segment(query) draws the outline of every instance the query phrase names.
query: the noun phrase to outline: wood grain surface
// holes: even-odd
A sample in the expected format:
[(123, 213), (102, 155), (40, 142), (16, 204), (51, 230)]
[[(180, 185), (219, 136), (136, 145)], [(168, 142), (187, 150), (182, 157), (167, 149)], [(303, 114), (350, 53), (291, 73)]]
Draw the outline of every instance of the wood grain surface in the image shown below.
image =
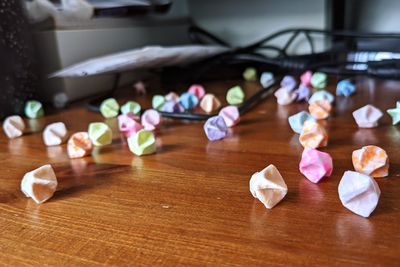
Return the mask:
[[(322, 150), (330, 153), (334, 161), (333, 175), (318, 184), (311, 183), (299, 173), (298, 168), (302, 147), (286, 121), (288, 116), (307, 108), (305, 102), (288, 106), (278, 106), (272, 96), (243, 116), (241, 123), (229, 132), (229, 138), (212, 143), (205, 138), (201, 122), (166, 121), (157, 135), (157, 154), (139, 157), (130, 152), (124, 139), (118, 132), (115, 118), (106, 121), (115, 131), (112, 145), (95, 149), (91, 157), (71, 160), (66, 156), (66, 145), (45, 148), (40, 131), (49, 122), (64, 121), (71, 132), (86, 130), (89, 122), (104, 121), (100, 114), (89, 112), (81, 105), (35, 120), (28, 121), (30, 133), (10, 141), (4, 134), (0, 134), (0, 158), (1, 162), (0, 185), (0, 265), (19, 266), (91, 266), (104, 265), (127, 266), (287, 266), (295, 265), (310, 266), (352, 266), (363, 265), (400, 266), (400, 126), (392, 126), (390, 118), (386, 113), (377, 129), (359, 129), (353, 120), (351, 112), (367, 104), (372, 104), (383, 110), (394, 106), (400, 98), (400, 82), (358, 79), (358, 93), (349, 98), (337, 97), (332, 116), (325, 123), (330, 137), (328, 146)], [(378, 206), (369, 219), (354, 214), (342, 206), (338, 197), (338, 183), (345, 170), (352, 170), (351, 155), (353, 150), (369, 144), (378, 145), (387, 151), (390, 159), (390, 177), (377, 179), (382, 192)], [(249, 191), (249, 176), (272, 163), (277, 166), (290, 189), (283, 201), (271, 210), (267, 210), (260, 202), (252, 197)], [(59, 188), (53, 198), (41, 205), (37, 205), (21, 193), (19, 186), (24, 173), (51, 162), (58, 178)], [(208, 84), (207, 91), (225, 92), (234, 82)], [(150, 96), (135, 98), (146, 107)], [(256, 88), (258, 84), (243, 84), (247, 88)], [(329, 89), (334, 90), (334, 81)]]

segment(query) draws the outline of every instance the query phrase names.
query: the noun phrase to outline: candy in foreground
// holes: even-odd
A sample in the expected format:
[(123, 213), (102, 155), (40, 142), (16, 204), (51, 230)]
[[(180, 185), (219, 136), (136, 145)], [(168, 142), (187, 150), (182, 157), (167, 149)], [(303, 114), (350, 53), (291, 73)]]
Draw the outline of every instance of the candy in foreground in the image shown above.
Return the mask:
[(264, 204), (266, 208), (271, 209), (283, 199), (287, 193), (288, 189), (283, 178), (276, 167), (271, 164), (261, 171), (253, 174), (250, 180), (250, 191), (254, 197), (260, 200)]
[(274, 95), (277, 99), (277, 103), (280, 105), (287, 105), (291, 104), (295, 100), (297, 96), (296, 93), (290, 91), (284, 87), (282, 87), (275, 92)]
[(338, 191), (340, 200), (345, 207), (355, 213), (361, 216), (365, 217), (369, 217), (376, 207), (378, 203), (381, 192), (378, 185), (373, 178), (367, 175), (352, 171), (346, 171), (343, 176), (339, 184)]
[(95, 122), (89, 124), (88, 134), (91, 141), (95, 146), (102, 146), (107, 145), (112, 143), (112, 131), (108, 125), (104, 123), (100, 122)]
[(327, 76), (325, 73), (319, 72), (315, 72), (312, 76), (310, 82), (313, 88), (318, 89), (324, 89), (327, 85)]
[(332, 107), (329, 101), (325, 100), (319, 100), (311, 103), (308, 108), (309, 108), (310, 113), (316, 120), (325, 119), (329, 117)]
[(21, 191), (28, 197), (32, 198), (37, 204), (41, 204), (51, 198), (56, 190), (58, 184), (56, 176), (50, 164), (41, 167), (25, 174), (21, 182)]
[(322, 152), (312, 148), (305, 148), (302, 154), (302, 157), (299, 166), (300, 172), (309, 180), (314, 183), (318, 183), (323, 177), (328, 177), (332, 174), (333, 166), (333, 162), (331, 157), (328, 153)]
[(400, 121), (400, 101), (397, 101), (396, 103), (396, 107), (392, 109), (388, 109), (387, 112), (392, 118), (392, 124), (395, 125), (399, 123)]
[(183, 107), (184, 109), (189, 110), (194, 108), (198, 105), (199, 101), (199, 100), (194, 94), (187, 92), (185, 93), (183, 93), (180, 97), (180, 103)]
[(285, 75), (287, 76), (284, 76), (280, 83), (281, 87), (286, 89), (288, 91), (293, 91), (295, 88), (297, 84), (297, 83), (294, 77), (289, 75)]
[(132, 153), (139, 156), (151, 154), (155, 153), (156, 149), (156, 141), (153, 132), (146, 130), (142, 129), (144, 130), (141, 130), (136, 134), (128, 138), (128, 146)]
[(135, 115), (139, 115), (141, 111), (141, 105), (138, 103), (134, 101), (129, 101), (122, 105), (121, 108), (121, 113), (124, 114), (133, 113)]
[(7, 137), (11, 139), (16, 138), (23, 135), (23, 133), (25, 128), (25, 124), (23, 120), (20, 116), (16, 115), (12, 115), (14, 116), (10, 116), (5, 119), (3, 125), (3, 130)]
[(307, 87), (309, 87), (311, 84), (311, 79), (313, 74), (311, 70), (305, 72), (300, 76), (301, 84), (302, 84)]
[(144, 128), (145, 129), (151, 131), (158, 129), (160, 127), (162, 120), (160, 113), (158, 111), (151, 109), (150, 110), (146, 110), (143, 114), (141, 118), (141, 123)]
[(200, 103), (200, 107), (207, 113), (211, 113), (217, 110), (218, 110), (221, 105), (220, 101), (212, 94), (206, 94), (202, 99)]
[(310, 104), (311, 104), (316, 101), (325, 100), (332, 104), (333, 103), (335, 98), (332, 94), (325, 90), (321, 90), (316, 92), (311, 96), (311, 97), (308, 102)]
[(247, 81), (253, 81), (251, 82), (257, 81), (257, 70), (255, 68), (249, 67), (248, 68), (247, 67), (243, 73), (243, 78)]
[(42, 104), (38, 101), (34, 100), (31, 100), (26, 102), (24, 112), (25, 110), (25, 114), (28, 118), (35, 119), (44, 116), (44, 112)]
[(305, 111), (301, 111), (301, 112), (295, 114), (289, 117), (288, 119), (290, 126), (295, 133), (301, 134), (303, 127), (305, 121), (310, 120), (314, 120), (314, 119), (309, 113)]
[(43, 132), (43, 140), (46, 146), (53, 146), (62, 144), (65, 140), (67, 136), (67, 130), (65, 124), (62, 122), (55, 122), (57, 123), (52, 123), (46, 126), (46, 127)]
[(222, 117), (224, 120), (227, 126), (227, 127), (231, 127), (237, 124), (240, 120), (240, 116), (239, 109), (235, 106), (228, 106), (221, 109), (218, 115)]
[(260, 83), (263, 87), (264, 88), (265, 88), (271, 85), (274, 80), (274, 76), (273, 73), (269, 72), (263, 72), (261, 75), (260, 79)]
[(365, 146), (360, 149), (353, 151), (352, 156), (352, 160), (354, 168), (357, 172), (365, 174), (372, 177), (385, 177), (388, 175), (389, 165), (389, 160), (386, 151), (379, 147), (372, 145), (368, 145), (370, 146)]
[(378, 125), (378, 121), (383, 115), (383, 113), (377, 108), (371, 105), (367, 105), (363, 107), (354, 111), (352, 114), (356, 122), (360, 128), (373, 128), (377, 126)]
[(127, 137), (129, 137), (135, 134), (142, 129), (143, 129), (143, 127), (140, 123), (135, 120), (135, 116), (131, 113), (127, 113), (129, 114), (123, 114), (118, 116), (118, 124), (120, 132), (125, 133), (123, 134)]
[(304, 148), (308, 147), (313, 148), (323, 147), (327, 145), (328, 141), (328, 136), (323, 126), (321, 125), (317, 122), (310, 120), (308, 120), (304, 122), (302, 131), (300, 135), (299, 140), (301, 144)]
[(67, 149), (68, 155), (71, 158), (81, 158), (86, 156), (90, 154), (92, 150), (93, 146), (91, 141), (87, 132), (77, 132), (72, 135), (68, 141), (67, 145)]
[(226, 98), (227, 102), (231, 105), (239, 105), (243, 103), (245, 96), (245, 95), (241, 87), (239, 86), (235, 86), (228, 90)]
[(188, 92), (194, 95), (199, 99), (202, 99), (203, 98), (205, 94), (205, 90), (203, 86), (196, 84), (193, 85), (189, 87)]
[(351, 82), (352, 81), (346, 79), (338, 82), (336, 90), (336, 95), (341, 95), (347, 97), (355, 93), (356, 89), (356, 88), (355, 84)]
[(164, 96), (160, 95), (154, 95), (152, 99), (152, 105), (153, 109), (160, 110), (163, 106), (165, 102), (166, 101)]
[(119, 112), (120, 107), (117, 101), (113, 98), (108, 98), (101, 103), (100, 107), (100, 111), (104, 118), (112, 118), (117, 116)]
[(227, 136), (227, 126), (222, 116), (214, 116), (210, 118), (209, 118), (204, 125), (204, 130), (207, 137), (210, 141), (214, 141), (222, 139)]

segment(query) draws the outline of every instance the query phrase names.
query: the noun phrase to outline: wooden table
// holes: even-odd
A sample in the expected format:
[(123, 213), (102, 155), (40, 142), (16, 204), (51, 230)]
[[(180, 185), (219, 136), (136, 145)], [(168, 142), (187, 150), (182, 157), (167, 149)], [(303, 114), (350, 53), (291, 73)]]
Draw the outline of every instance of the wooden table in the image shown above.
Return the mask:
[[(390, 117), (386, 113), (377, 129), (358, 129), (350, 112), (366, 104), (372, 104), (383, 110), (392, 107), (400, 97), (399, 82), (359, 79), (357, 94), (349, 98), (338, 97), (332, 116), (325, 122), (330, 137), (329, 146), (323, 149), (331, 154), (334, 160), (334, 174), (318, 184), (311, 183), (299, 173), (298, 166), (302, 148), (287, 122), (287, 116), (307, 108), (305, 103), (278, 107), (273, 96), (242, 117), (241, 123), (230, 131), (228, 138), (215, 142), (208, 142), (202, 130), (203, 123), (166, 122), (157, 136), (158, 151), (155, 155), (137, 157), (129, 151), (125, 140), (118, 133), (115, 120), (108, 120), (115, 133), (112, 145), (96, 149), (91, 157), (69, 160), (66, 153), (66, 145), (45, 148), (39, 131), (10, 141), (2, 134), (0, 138), (0, 159), (2, 163), (0, 201), (0, 263), (6, 265), (67, 266), (98, 265), (143, 266), (197, 266), (314, 265), (367, 265), (400, 266), (400, 153), (400, 127), (391, 125)], [(344, 171), (352, 170), (351, 155), (353, 150), (369, 144), (379, 145), (387, 151), (391, 161), (389, 178), (376, 179), (382, 192), (377, 209), (368, 219), (356, 215), (342, 206), (338, 197), (337, 187)], [(271, 210), (267, 210), (260, 202), (252, 197), (249, 191), (249, 178), (254, 173), (272, 163), (277, 166), (287, 183), (289, 191), (283, 201)], [(18, 187), (24, 173), (47, 163), (52, 163), (61, 186), (52, 199), (39, 206), (23, 196)], [(75, 107), (30, 123), (32, 132), (50, 122), (64, 121), (71, 132), (85, 130), (90, 121), (102, 121), (100, 114), (89, 112), (83, 107)], [(235, 83), (209, 84), (208, 90), (225, 89)], [(148, 104), (149, 98), (141, 97), (138, 101)], [(258, 85), (244, 84), (248, 88)]]

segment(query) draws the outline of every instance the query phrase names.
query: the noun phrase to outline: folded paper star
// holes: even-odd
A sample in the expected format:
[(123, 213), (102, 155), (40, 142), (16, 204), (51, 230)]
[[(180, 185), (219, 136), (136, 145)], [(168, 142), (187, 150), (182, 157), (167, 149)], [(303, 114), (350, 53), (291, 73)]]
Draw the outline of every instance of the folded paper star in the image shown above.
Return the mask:
[(52, 167), (48, 164), (41, 167), (25, 174), (21, 182), (21, 191), (28, 197), (32, 198), (37, 204), (41, 204), (51, 198), (56, 190), (58, 184), (56, 176)]
[(189, 87), (188, 92), (196, 96), (199, 100), (203, 98), (205, 94), (205, 90), (203, 86), (201, 85), (195, 84)]
[(288, 189), (283, 178), (276, 167), (271, 164), (261, 171), (253, 174), (250, 180), (250, 191), (254, 198), (258, 199), (263, 203), (266, 208), (271, 209), (276, 205), (287, 195)]
[(371, 213), (375, 210), (379, 200), (381, 192), (379, 187), (373, 178), (367, 175), (352, 171), (346, 171), (343, 176), (339, 184), (338, 190), (340, 199), (342, 203), (345, 207), (358, 215), (365, 217), (369, 217)]
[(243, 73), (243, 77), (246, 81), (250, 81), (252, 82), (257, 81), (257, 70), (255, 68), (249, 67), (245, 69)]
[(81, 158), (86, 156), (90, 154), (92, 150), (93, 146), (91, 141), (87, 132), (75, 132), (69, 139), (67, 144), (67, 148), (68, 156), (71, 158)]
[(181, 113), (185, 111), (185, 109), (181, 104), (180, 102), (168, 101), (166, 101), (161, 109), (162, 112), (177, 113)]
[(207, 120), (203, 127), (206, 135), (207, 137), (210, 141), (214, 141), (222, 139), (226, 137), (228, 128), (222, 116), (213, 116)]
[(373, 128), (377, 126), (378, 125), (378, 121), (383, 115), (383, 113), (377, 108), (371, 105), (367, 105), (363, 107), (354, 111), (352, 114), (356, 122), (360, 128)]
[(131, 113), (127, 113), (129, 114), (123, 114), (118, 116), (118, 124), (120, 132), (121, 132), (127, 137), (129, 137), (135, 134), (144, 128), (140, 123), (136, 121), (136, 117)]
[(187, 92), (185, 93), (183, 93), (180, 97), (180, 103), (183, 107), (185, 110), (189, 110), (194, 108), (198, 105), (199, 101), (199, 100), (194, 94)]
[(374, 177), (385, 177), (388, 175), (389, 165), (389, 160), (386, 151), (379, 147), (372, 145), (368, 145), (370, 146), (365, 146), (360, 149), (353, 151), (352, 156), (352, 160), (354, 168), (357, 172), (365, 174)]
[(158, 111), (151, 109), (149, 109), (144, 112), (141, 118), (141, 123), (144, 128), (145, 129), (151, 131), (158, 129), (161, 125), (162, 119), (160, 114)]
[(141, 105), (138, 103), (134, 101), (129, 101), (122, 105), (121, 108), (121, 112), (122, 114), (126, 114), (131, 113), (135, 115), (139, 115), (141, 111)]
[(328, 136), (323, 126), (321, 125), (317, 122), (310, 120), (308, 120), (304, 122), (302, 131), (300, 135), (299, 140), (302, 146), (305, 147), (315, 148), (322, 147), (326, 146), (328, 142)]
[(31, 101), (27, 101), (25, 105), (25, 109), (24, 109), (26, 117), (33, 119), (39, 118), (43, 116), (44, 116), (44, 112), (42, 104), (38, 101), (34, 100), (29, 100)]
[(355, 93), (356, 89), (356, 88), (355, 84), (351, 82), (352, 81), (345, 79), (347, 80), (342, 80), (338, 82), (336, 90), (336, 95), (341, 95), (347, 97)]
[(46, 146), (53, 146), (62, 144), (65, 140), (67, 136), (67, 130), (65, 124), (62, 122), (55, 122), (57, 123), (52, 123), (46, 126), (46, 127), (43, 132), (43, 140)]
[(165, 101), (168, 101), (179, 102), (180, 98), (179, 95), (174, 92), (169, 92), (165, 97)]
[(260, 83), (263, 87), (264, 88), (265, 88), (271, 85), (274, 80), (274, 76), (273, 73), (269, 72), (263, 72), (261, 75), (260, 79)]
[(239, 105), (243, 103), (245, 97), (245, 93), (244, 92), (240, 86), (235, 86), (228, 90), (226, 98), (227, 102), (231, 105)]
[(308, 102), (310, 104), (316, 101), (323, 100), (325, 100), (332, 104), (333, 103), (335, 98), (332, 94), (325, 90), (320, 90), (316, 92), (311, 96), (311, 97)]
[(295, 133), (301, 134), (303, 128), (304, 122), (308, 120), (312, 120), (315, 121), (315, 120), (309, 113), (305, 111), (301, 111), (301, 112), (295, 114), (289, 117), (288, 119), (290, 126)]
[(310, 82), (313, 88), (318, 89), (322, 89), (326, 88), (327, 84), (327, 76), (325, 73), (319, 72), (315, 72), (312, 76)]
[(113, 98), (108, 98), (101, 103), (100, 107), (100, 111), (104, 118), (112, 118), (117, 116), (119, 112), (120, 107), (117, 101)]
[(400, 101), (397, 101), (396, 104), (396, 108), (390, 109), (387, 110), (387, 113), (392, 117), (392, 121), (393, 125), (395, 125), (399, 123), (400, 121)]
[(95, 146), (102, 146), (107, 145), (112, 143), (112, 131), (108, 125), (104, 123), (100, 122), (95, 122), (89, 124), (88, 134), (91, 141)]
[(6, 118), (3, 123), (3, 130), (7, 137), (11, 139), (16, 138), (23, 135), (25, 127), (25, 124), (23, 120), (20, 116), (16, 115), (14, 115)]
[(145, 155), (152, 154), (156, 152), (156, 142), (154, 134), (150, 131), (146, 130), (140, 130), (138, 133), (128, 138), (128, 146), (132, 153), (139, 156)]
[(275, 91), (274, 95), (277, 99), (277, 103), (280, 105), (288, 105), (292, 103), (293, 103), (297, 96), (296, 93), (292, 92), (288, 90), (284, 87), (283, 87)]
[(319, 120), (328, 118), (330, 114), (332, 107), (329, 101), (325, 100), (318, 100), (311, 103), (308, 108), (310, 113), (315, 119)]
[(308, 101), (310, 97), (311, 93), (311, 92), (310, 88), (302, 84), (298, 85), (300, 86), (293, 92), (296, 94), (296, 101)]
[(283, 77), (280, 84), (282, 88), (286, 88), (287, 91), (293, 91), (295, 88), (297, 84), (296, 80), (293, 76), (289, 75), (287, 75)]
[(304, 72), (300, 77), (301, 84), (307, 87), (311, 86), (311, 79), (313, 74), (311, 70)]
[(218, 115), (222, 117), (228, 127), (231, 127), (237, 124), (240, 120), (240, 116), (239, 109), (235, 106), (228, 106), (221, 109)]
[(152, 99), (152, 105), (153, 109), (157, 110), (161, 110), (165, 102), (166, 101), (164, 96), (160, 95), (154, 95)]
[(314, 183), (318, 183), (323, 177), (329, 177), (332, 173), (333, 168), (333, 164), (332, 157), (327, 153), (319, 151), (313, 148), (305, 148), (302, 154), (302, 157), (299, 166), (300, 172), (309, 180)]
[(218, 110), (221, 105), (221, 102), (212, 94), (206, 94), (202, 99), (200, 103), (200, 107), (207, 113), (211, 113), (217, 110)]

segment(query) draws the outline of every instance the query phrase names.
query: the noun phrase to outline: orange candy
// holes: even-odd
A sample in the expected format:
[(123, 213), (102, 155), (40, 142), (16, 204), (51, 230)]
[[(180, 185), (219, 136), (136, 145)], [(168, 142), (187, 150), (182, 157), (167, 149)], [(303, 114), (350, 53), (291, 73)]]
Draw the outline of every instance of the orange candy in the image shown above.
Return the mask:
[(72, 158), (80, 158), (86, 156), (90, 154), (93, 146), (91, 140), (90, 140), (87, 132), (77, 132), (72, 135), (68, 141), (67, 149), (69, 157)]
[(304, 122), (302, 131), (300, 135), (299, 140), (302, 146), (306, 148), (307, 147), (314, 148), (323, 147), (327, 145), (328, 141), (328, 136), (323, 126), (321, 125), (317, 122), (310, 120)]
[(386, 177), (388, 174), (389, 164), (389, 160), (386, 152), (381, 148), (377, 146), (369, 145), (370, 146), (365, 146), (360, 149), (353, 151), (352, 156), (352, 160), (354, 168), (357, 172), (365, 174), (374, 177)]
[(319, 100), (314, 102), (313, 102), (309, 105), (309, 109), (310, 113), (314, 118), (318, 120), (321, 119), (325, 119), (329, 117), (332, 107), (329, 101), (325, 100)]

